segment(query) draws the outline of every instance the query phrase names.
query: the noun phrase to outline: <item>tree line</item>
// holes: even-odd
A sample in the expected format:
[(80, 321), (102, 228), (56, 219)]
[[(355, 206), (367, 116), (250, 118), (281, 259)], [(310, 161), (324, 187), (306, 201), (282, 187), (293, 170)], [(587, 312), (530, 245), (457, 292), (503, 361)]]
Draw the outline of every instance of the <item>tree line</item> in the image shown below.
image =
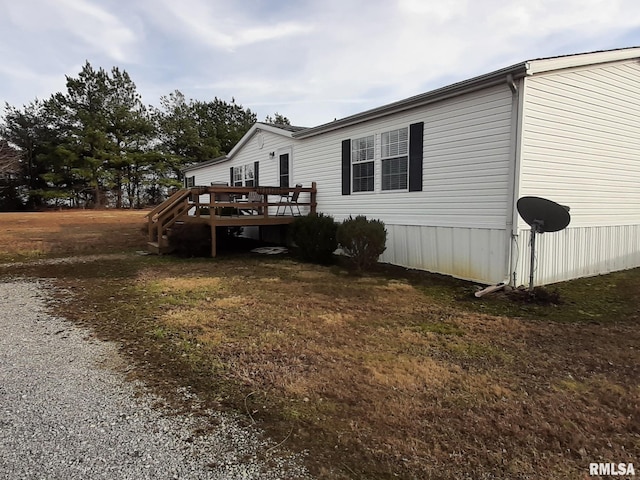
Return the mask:
[[(114, 67), (109, 71), (94, 68), (87, 61), (77, 77), (66, 76), (66, 93), (59, 92), (44, 100), (37, 99), (20, 108), (5, 103), (4, 114), (0, 121), (0, 210), (30, 209), (50, 206), (138, 208), (161, 201), (169, 190), (182, 185), (182, 169), (189, 165), (221, 156), (228, 152), (257, 120), (256, 114), (236, 103), (234, 98), (229, 102), (216, 98), (210, 101), (188, 99), (178, 90), (160, 98), (159, 107), (144, 105), (133, 81), (126, 71)], [(270, 123), (290, 124), (286, 117), (277, 113), (264, 119)]]

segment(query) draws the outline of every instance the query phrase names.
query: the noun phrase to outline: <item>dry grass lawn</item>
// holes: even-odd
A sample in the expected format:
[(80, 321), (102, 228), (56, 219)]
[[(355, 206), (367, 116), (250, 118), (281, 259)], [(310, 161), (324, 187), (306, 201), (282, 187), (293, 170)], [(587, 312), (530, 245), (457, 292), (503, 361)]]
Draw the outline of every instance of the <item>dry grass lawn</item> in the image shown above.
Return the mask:
[[(267, 431), (279, 448), (308, 451), (308, 465), (320, 479), (587, 478), (589, 462), (633, 462), (640, 471), (640, 273), (638, 269), (557, 286), (566, 303), (555, 306), (516, 305), (502, 296), (472, 301), (470, 284), (443, 277), (388, 268), (360, 277), (351, 276), (342, 266), (323, 267), (300, 263), (292, 259), (237, 254), (197, 260), (131, 255), (74, 265), (24, 265), (2, 268), (0, 275), (47, 276), (74, 294), (74, 301), (57, 305), (65, 315), (91, 326), (104, 337), (120, 341), (139, 367), (134, 373), (168, 396), (180, 385), (199, 393), (200, 406), (232, 409)], [(139, 212), (75, 212), (40, 216), (0, 231), (0, 246), (14, 248), (4, 255), (23, 258), (32, 250), (51, 255), (122, 251), (144, 248)]]

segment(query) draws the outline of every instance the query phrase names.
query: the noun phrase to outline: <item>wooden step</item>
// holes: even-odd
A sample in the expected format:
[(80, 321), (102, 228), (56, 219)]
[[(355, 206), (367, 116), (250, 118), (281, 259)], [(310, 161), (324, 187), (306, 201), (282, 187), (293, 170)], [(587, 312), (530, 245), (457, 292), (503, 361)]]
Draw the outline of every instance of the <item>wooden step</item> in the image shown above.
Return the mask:
[(154, 254), (161, 255), (170, 253), (174, 250), (168, 243), (165, 238), (161, 245), (157, 242), (148, 242), (147, 245), (148, 251)]

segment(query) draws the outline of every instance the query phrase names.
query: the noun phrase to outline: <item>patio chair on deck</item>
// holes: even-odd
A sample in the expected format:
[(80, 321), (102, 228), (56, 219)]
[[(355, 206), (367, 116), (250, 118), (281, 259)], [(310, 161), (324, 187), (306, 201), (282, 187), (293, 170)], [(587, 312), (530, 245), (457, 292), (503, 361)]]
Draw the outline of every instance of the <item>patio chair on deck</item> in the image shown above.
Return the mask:
[[(292, 216), (296, 216), (293, 210), (293, 206), (295, 206), (299, 215), (302, 215), (298, 204), (298, 200), (301, 192), (302, 184), (296, 184), (296, 185), (292, 193), (291, 191), (286, 194), (281, 194), (278, 206), (277, 207), (276, 215), (285, 215), (287, 207), (289, 207)], [(280, 208), (283, 207), (283, 211), (284, 212), (280, 213)]]
[[(255, 191), (250, 191), (247, 196), (247, 203), (249, 204), (260, 203), (264, 202), (263, 198), (264, 198), (262, 194), (260, 194)], [(241, 209), (243, 214), (253, 215), (255, 214), (259, 215), (263, 213), (262, 211), (262, 207), (258, 206), (253, 206), (253, 205), (249, 207)]]

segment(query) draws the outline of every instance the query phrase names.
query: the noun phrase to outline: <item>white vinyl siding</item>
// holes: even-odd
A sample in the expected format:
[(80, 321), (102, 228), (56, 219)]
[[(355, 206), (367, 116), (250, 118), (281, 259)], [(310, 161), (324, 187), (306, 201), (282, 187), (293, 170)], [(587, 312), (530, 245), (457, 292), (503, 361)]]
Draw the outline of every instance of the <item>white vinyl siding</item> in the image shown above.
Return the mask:
[[(419, 108), (308, 138), (296, 142), (296, 180), (306, 184), (316, 180), (318, 187), (318, 209), (341, 220), (351, 215), (365, 215), (383, 220), (386, 224), (505, 229), (508, 204), (512, 95), (506, 84)], [(423, 147), (423, 190), (419, 192), (391, 191), (373, 195), (341, 195), (341, 142), (346, 139), (352, 139), (403, 128), (417, 122), (424, 122)], [(375, 178), (381, 178), (381, 163), (376, 161)]]
[[(382, 118), (308, 138), (296, 142), (296, 177), (306, 185), (316, 180), (318, 189), (318, 211), (333, 215), (337, 222), (356, 214), (384, 221), (388, 232), (387, 248), (380, 261), (438, 272), (485, 283), (501, 282), (506, 276), (506, 224), (512, 213), (508, 206), (510, 173), (512, 94), (505, 84)], [(424, 122), (423, 145), (423, 190), (415, 192), (401, 191), (381, 191), (381, 181), (377, 180), (376, 193), (341, 195), (341, 148), (343, 140), (375, 135), (379, 153), (382, 133), (405, 128), (416, 122)], [(375, 161), (375, 179), (382, 177), (381, 161)]]
[(636, 61), (622, 64), (550, 74), (527, 79), (523, 127), (520, 195), (546, 196), (560, 203), (571, 206), (572, 226), (640, 224), (640, 88), (640, 66)]
[[(536, 283), (541, 284), (640, 266), (640, 65), (636, 60), (544, 74), (526, 79), (523, 117), (519, 195), (537, 195), (570, 206), (571, 222), (566, 231), (542, 235), (537, 250), (538, 261), (535, 276)], [(529, 234), (527, 225), (520, 218), (520, 249), (525, 250)], [(519, 263), (520, 282), (529, 275), (528, 261)]]
[[(209, 185), (213, 183), (223, 183), (228, 184), (230, 180), (230, 167), (241, 167), (245, 165), (253, 165), (255, 161), (259, 161), (259, 185), (274, 186), (279, 185), (278, 176), (278, 159), (277, 152), (282, 148), (291, 146), (293, 141), (289, 138), (266, 131), (262, 131), (263, 147), (259, 147), (257, 135), (243, 146), (231, 160), (212, 165), (191, 169), (186, 175), (195, 175), (197, 185)], [(272, 151), (274, 156), (269, 156)]]

